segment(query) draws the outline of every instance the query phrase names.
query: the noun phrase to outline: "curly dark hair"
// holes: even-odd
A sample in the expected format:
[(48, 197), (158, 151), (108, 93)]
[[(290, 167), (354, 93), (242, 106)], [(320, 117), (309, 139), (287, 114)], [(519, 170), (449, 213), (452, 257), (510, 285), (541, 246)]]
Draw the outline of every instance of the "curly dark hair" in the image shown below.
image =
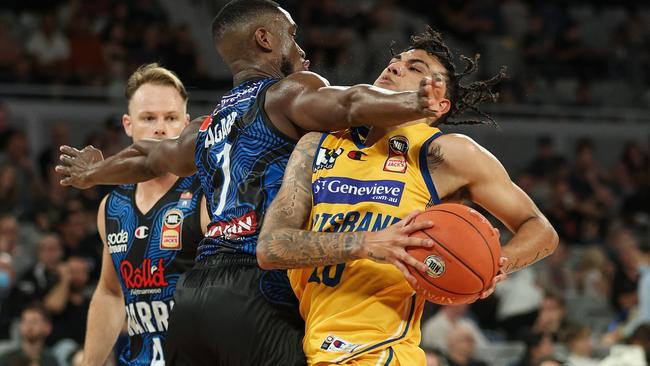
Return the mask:
[[(436, 121), (436, 124), (461, 125), (468, 124), (492, 124), (498, 127), (496, 121), (488, 114), (479, 109), (479, 105), (484, 102), (497, 102), (498, 94), (491, 89), (506, 77), (506, 69), (504, 65), (497, 74), (487, 80), (474, 81), (467, 85), (463, 84), (463, 79), (477, 70), (479, 55), (477, 53), (472, 59), (461, 54), (460, 59), (466, 63), (463, 71), (457, 72), (454, 55), (443, 39), (442, 34), (427, 26), (424, 33), (411, 37), (409, 46), (406, 51), (417, 49), (425, 51), (436, 58), (447, 70), (447, 97), (451, 102), (451, 107), (449, 112)], [(472, 111), (483, 118), (478, 120), (459, 120), (458, 118), (468, 111)]]

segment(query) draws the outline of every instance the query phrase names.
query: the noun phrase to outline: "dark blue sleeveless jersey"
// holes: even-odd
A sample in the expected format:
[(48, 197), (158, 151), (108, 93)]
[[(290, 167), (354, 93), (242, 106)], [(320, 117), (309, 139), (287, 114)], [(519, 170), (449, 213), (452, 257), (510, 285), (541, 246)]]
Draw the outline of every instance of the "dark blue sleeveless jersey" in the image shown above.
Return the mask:
[(196, 163), (211, 215), (211, 222), (206, 236), (199, 247), (198, 261), (219, 252), (244, 253), (255, 255), (259, 229), (267, 209), (280, 188), (288, 159), (295, 145), (295, 141), (284, 135), (273, 126), (264, 109), (265, 94), (268, 88), (279, 80), (267, 78), (247, 81), (237, 86), (224, 96), (210, 117), (206, 118), (199, 130), (195, 152)]
[(164, 355), (165, 337), (170, 313), (173, 306), (173, 296), (179, 276), (193, 266), (197, 245), (203, 237), (200, 221), (200, 202), (203, 195), (198, 176), (179, 178), (170, 190), (144, 215), (135, 205), (136, 185), (126, 185), (116, 188), (107, 198), (105, 210), (106, 241), (124, 296), (128, 323), (129, 345), (121, 352), (119, 361), (120, 365), (164, 366)]

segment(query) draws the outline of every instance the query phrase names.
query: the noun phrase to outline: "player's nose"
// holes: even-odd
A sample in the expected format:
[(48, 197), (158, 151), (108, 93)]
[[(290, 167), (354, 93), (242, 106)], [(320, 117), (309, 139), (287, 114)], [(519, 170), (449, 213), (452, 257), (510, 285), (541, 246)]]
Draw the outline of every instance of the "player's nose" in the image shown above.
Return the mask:
[(401, 76), (403, 68), (400, 62), (395, 62), (391, 64), (387, 68), (389, 72), (397, 76)]

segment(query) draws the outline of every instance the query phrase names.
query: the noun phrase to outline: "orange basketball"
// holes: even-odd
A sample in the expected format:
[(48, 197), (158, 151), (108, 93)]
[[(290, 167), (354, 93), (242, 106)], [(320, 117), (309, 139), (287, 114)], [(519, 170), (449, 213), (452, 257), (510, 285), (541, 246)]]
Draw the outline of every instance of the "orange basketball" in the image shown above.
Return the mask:
[(432, 239), (434, 243), (432, 248), (408, 247), (407, 252), (417, 259), (425, 263), (430, 269), (424, 274), (409, 265), (409, 270), (419, 283), (415, 290), (432, 302), (443, 305), (464, 304), (476, 301), (482, 292), (491, 286), (492, 280), (499, 270), (500, 246), (498, 230), (492, 227), (488, 220), (474, 209), (460, 204), (439, 204), (421, 213), (415, 220), (429, 220), (433, 222), (434, 227), (411, 234), (419, 237)]

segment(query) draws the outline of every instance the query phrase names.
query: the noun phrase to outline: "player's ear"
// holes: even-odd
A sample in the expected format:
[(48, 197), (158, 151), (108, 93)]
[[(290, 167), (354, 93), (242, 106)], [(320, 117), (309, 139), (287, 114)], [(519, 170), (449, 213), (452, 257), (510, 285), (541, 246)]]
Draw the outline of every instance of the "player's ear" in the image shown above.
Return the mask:
[(451, 107), (451, 103), (448, 99), (444, 98), (439, 103), (436, 114), (437, 118), (441, 118), (444, 114), (448, 113)]
[(123, 127), (127, 136), (132, 137), (132, 124), (131, 120), (130, 115), (126, 114), (123, 114), (122, 119), (122, 121)]
[(262, 27), (255, 30), (255, 38), (256, 44), (266, 52), (272, 52), (272, 41), (273, 35), (265, 28)]
[(190, 116), (191, 115), (187, 114), (185, 116), (185, 125), (186, 127), (189, 123), (190, 121)]

